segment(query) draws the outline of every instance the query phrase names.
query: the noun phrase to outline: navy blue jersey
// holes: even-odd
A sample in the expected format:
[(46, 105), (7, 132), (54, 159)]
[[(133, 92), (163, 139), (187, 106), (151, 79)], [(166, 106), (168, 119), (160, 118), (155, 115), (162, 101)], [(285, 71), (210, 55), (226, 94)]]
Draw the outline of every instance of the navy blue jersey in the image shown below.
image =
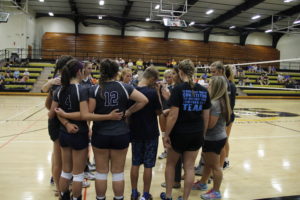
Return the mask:
[[(94, 111), (95, 114), (108, 114), (115, 109), (119, 109), (120, 112), (125, 112), (128, 106), (129, 101), (129, 97), (134, 89), (131, 85), (115, 81), (110, 82), (103, 82), (103, 86), (97, 85), (90, 88), (89, 93), (89, 98), (92, 98), (96, 100), (96, 107)], [(107, 135), (121, 135), (129, 133), (129, 129), (125, 121), (126, 120), (115, 121), (117, 120), (107, 120), (105, 121), (94, 121), (93, 126), (93, 132), (98, 134)]]
[(131, 134), (131, 138), (135, 140), (149, 140), (154, 139), (159, 136), (159, 132), (157, 118), (156, 110), (160, 110), (162, 109), (156, 89), (145, 86), (146, 87), (136, 87), (136, 89), (142, 93), (148, 98), (149, 102), (147, 105), (137, 112), (132, 114), (129, 121), (130, 128)]
[(210, 98), (207, 89), (200, 85), (196, 83), (192, 91), (190, 85), (186, 82), (176, 85), (173, 89), (169, 101), (169, 106), (174, 106), (179, 108), (179, 112), (177, 120), (175, 125), (172, 130), (172, 134), (186, 134), (203, 133), (203, 127), (202, 111), (205, 109), (209, 109), (211, 106)]
[[(76, 112), (80, 112), (80, 102), (83, 101), (87, 101), (88, 99), (88, 90), (78, 84), (72, 84), (64, 88), (60, 87), (55, 90), (53, 97), (53, 101), (57, 102), (59, 106), (59, 108), (63, 109), (65, 112), (69, 113)], [(70, 122), (75, 124), (83, 128), (87, 128), (87, 124), (86, 121), (81, 121), (69, 120)], [(64, 129), (65, 131), (65, 129), (64, 125), (60, 127)]]
[(91, 77), (87, 77), (87, 79), (83, 79), (80, 83), (80, 85), (81, 85), (86, 88), (89, 88), (93, 86), (94, 85), (92, 81)]

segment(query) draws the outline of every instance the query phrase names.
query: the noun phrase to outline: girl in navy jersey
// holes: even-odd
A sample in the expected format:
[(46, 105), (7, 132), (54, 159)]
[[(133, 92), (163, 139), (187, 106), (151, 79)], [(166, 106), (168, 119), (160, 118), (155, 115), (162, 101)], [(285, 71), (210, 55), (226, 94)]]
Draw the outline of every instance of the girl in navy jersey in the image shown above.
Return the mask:
[(62, 200), (69, 200), (70, 196), (69, 187), (70, 181), (73, 175), (72, 191), (73, 200), (81, 200), (82, 182), (84, 178), (83, 172), (85, 167), (87, 157), (88, 137), (88, 126), (86, 121), (81, 120), (80, 113), (80, 101), (86, 101), (88, 97), (80, 94), (84, 94), (84, 88), (78, 84), (82, 79), (82, 75), (83, 65), (78, 61), (74, 59), (68, 61), (62, 70), (61, 83), (62, 87), (56, 89), (54, 93), (51, 108), (49, 112), (49, 118), (51, 119), (57, 115), (60, 121), (59, 137), (62, 154), (62, 171), (59, 184)]
[[(136, 90), (130, 85), (115, 81), (118, 75), (119, 67), (117, 63), (108, 59), (106, 59), (101, 62), (100, 69), (100, 76), (99, 85), (91, 88), (89, 92), (89, 102), (85, 101), (81, 102), (80, 108), (83, 119), (93, 121), (93, 128), (92, 143), (96, 164), (96, 179), (95, 183), (97, 196), (97, 200), (102, 200), (106, 198), (105, 196), (107, 188), (107, 180), (108, 172), (111, 171), (112, 175), (113, 189), (116, 200), (120, 200), (124, 199), (124, 168), (128, 146), (129, 146), (129, 129), (124, 118), (141, 109), (148, 103), (148, 99), (141, 93)], [(130, 100), (136, 101), (131, 107), (127, 109), (127, 106)]]
[[(62, 168), (61, 153), (59, 139), (59, 127), (60, 123), (57, 117), (55, 117), (51, 119), (48, 119), (48, 131), (50, 138), (53, 142), (53, 147), (52, 160), (51, 158), (52, 164), (52, 177), (56, 187), (56, 192), (58, 192), (54, 195), (59, 195), (59, 180), (61, 173)], [(53, 78), (51, 79), (46, 83), (42, 86), (42, 92), (49, 92), (46, 100), (45, 105), (48, 110), (50, 110), (51, 105), (52, 101), (53, 91), (59, 87), (60, 87), (61, 83), (60, 78), (60, 74), (63, 67), (69, 60), (74, 59), (72, 58), (74, 57), (65, 55), (60, 57), (57, 62), (53, 76)]]
[(199, 84), (193, 82), (193, 77), (195, 69), (192, 61), (187, 59), (180, 62), (178, 66), (180, 79), (184, 82), (175, 86), (172, 91), (169, 101), (170, 109), (167, 120), (165, 137), (163, 139), (164, 145), (168, 150), (168, 155), (165, 173), (166, 183), (166, 193), (161, 193), (161, 199), (166, 200), (172, 200), (172, 189), (174, 181), (175, 167), (176, 163), (182, 154), (185, 176), (183, 197), (177, 198), (187, 200), (191, 190), (194, 178), (194, 165), (197, 154), (203, 142), (203, 136), (206, 131), (208, 121), (209, 109), (211, 105), (209, 96), (207, 90)]

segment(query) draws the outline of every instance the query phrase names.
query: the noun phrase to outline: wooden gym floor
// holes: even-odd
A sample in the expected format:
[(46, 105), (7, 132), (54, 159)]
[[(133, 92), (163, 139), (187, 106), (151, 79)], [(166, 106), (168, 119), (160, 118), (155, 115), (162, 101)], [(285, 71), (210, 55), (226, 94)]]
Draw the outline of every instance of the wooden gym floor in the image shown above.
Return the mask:
[[(224, 178), (221, 189), (224, 199), (243, 200), (275, 197), (296, 195), (300, 195), (300, 100), (245, 100), (238, 99), (236, 107), (237, 118), (234, 124), (230, 139), (231, 148), (230, 155), (230, 167), (224, 171)], [(47, 112), (44, 108), (44, 97), (0, 96), (0, 198), (8, 200), (50, 200), (55, 199), (53, 191), (55, 187), (50, 185), (50, 167), (52, 144), (47, 133)], [(160, 185), (164, 180), (164, 174), (165, 160), (158, 160), (153, 172), (152, 192), (154, 199), (159, 199), (159, 193), (164, 190)], [(130, 186), (129, 173), (131, 161), (131, 154), (129, 150), (126, 163), (126, 180), (125, 199), (130, 199)], [(95, 200), (94, 184), (91, 180), (91, 187), (83, 190), (84, 199)], [(190, 200), (199, 199), (200, 191), (192, 191)], [(107, 199), (112, 199), (111, 185), (108, 186)], [(173, 191), (173, 199), (181, 193), (181, 189)], [(162, 145), (160, 145), (158, 154), (162, 152)], [(140, 191), (142, 183), (140, 180)]]

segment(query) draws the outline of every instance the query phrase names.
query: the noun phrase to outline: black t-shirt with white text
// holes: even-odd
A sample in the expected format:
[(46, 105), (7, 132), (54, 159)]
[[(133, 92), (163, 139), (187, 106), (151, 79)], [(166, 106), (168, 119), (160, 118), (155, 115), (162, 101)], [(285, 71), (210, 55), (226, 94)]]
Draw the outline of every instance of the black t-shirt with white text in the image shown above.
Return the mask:
[(173, 89), (169, 100), (169, 104), (171, 107), (174, 106), (179, 108), (179, 112), (177, 120), (172, 130), (171, 134), (197, 134), (195, 133), (203, 134), (203, 126), (202, 111), (211, 107), (210, 98), (207, 89), (200, 85), (196, 83), (192, 91), (190, 85), (186, 82), (176, 85)]

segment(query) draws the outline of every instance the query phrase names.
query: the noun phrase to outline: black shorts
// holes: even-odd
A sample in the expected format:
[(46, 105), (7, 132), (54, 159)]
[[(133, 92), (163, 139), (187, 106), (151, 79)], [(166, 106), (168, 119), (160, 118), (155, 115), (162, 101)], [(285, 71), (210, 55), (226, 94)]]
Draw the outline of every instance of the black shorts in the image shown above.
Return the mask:
[(88, 129), (83, 129), (79, 128), (79, 132), (74, 134), (72, 133), (68, 133), (64, 130), (60, 129), (60, 133), (59, 138), (61, 147), (69, 147), (75, 150), (80, 150), (84, 149), (88, 147), (89, 143)]
[(227, 124), (226, 122), (226, 126), (227, 126), (233, 122), (234, 122), (235, 118), (235, 114), (233, 112), (230, 117), (230, 120)]
[(224, 139), (216, 141), (212, 141), (204, 140), (203, 152), (213, 152), (219, 155), (221, 151), (225, 145), (227, 140), (227, 138)]
[(176, 152), (181, 154), (186, 151), (196, 151), (200, 149), (203, 144), (204, 139), (202, 134), (198, 133), (194, 134), (172, 134), (170, 135), (171, 145), (174, 150)]
[(59, 137), (60, 122), (56, 116), (55, 118), (49, 119), (48, 120), (48, 131), (50, 138), (53, 142), (57, 140)]
[(123, 149), (128, 148), (130, 140), (130, 138), (129, 134), (114, 136), (110, 136), (98, 134), (94, 134), (93, 132), (92, 138), (92, 142), (91, 140), (92, 146), (93, 146), (100, 149)]

